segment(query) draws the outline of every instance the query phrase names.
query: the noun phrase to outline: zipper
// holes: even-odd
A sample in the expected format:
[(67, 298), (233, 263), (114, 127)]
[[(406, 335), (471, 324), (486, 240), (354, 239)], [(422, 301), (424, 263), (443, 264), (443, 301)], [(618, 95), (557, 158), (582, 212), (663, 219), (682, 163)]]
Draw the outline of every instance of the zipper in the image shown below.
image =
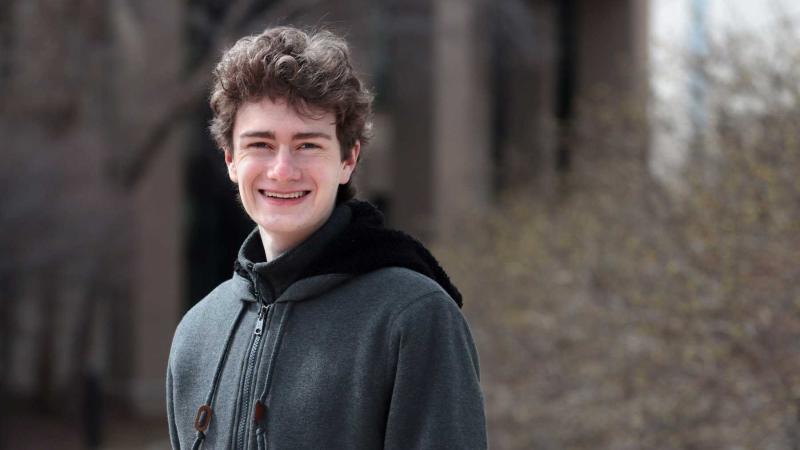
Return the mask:
[(265, 320), (265, 318), (268, 307), (262, 305), (261, 309), (257, 318), (256, 325), (254, 331), (254, 336), (261, 336), (263, 331), (263, 327)]
[(264, 325), (272, 308), (272, 304), (267, 305), (262, 305), (258, 315), (254, 329), (252, 344), (248, 356), (245, 376), (243, 386), (244, 391), (242, 396), (243, 402), (243, 413), (237, 433), (237, 448), (241, 449), (245, 449), (245, 438), (248, 426), (251, 420), (248, 420), (251, 408), (250, 406), (256, 361), (263, 334)]

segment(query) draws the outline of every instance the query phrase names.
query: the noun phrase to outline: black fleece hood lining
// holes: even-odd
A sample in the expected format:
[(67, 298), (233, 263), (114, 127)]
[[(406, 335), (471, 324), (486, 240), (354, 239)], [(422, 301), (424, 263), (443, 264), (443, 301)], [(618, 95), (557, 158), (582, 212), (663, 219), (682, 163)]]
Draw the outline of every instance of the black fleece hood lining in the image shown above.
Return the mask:
[(403, 267), (419, 273), (435, 281), (451, 296), (458, 306), (462, 307), (462, 296), (433, 255), (418, 240), (403, 232), (385, 227), (383, 214), (370, 203), (357, 200), (351, 200), (345, 204), (352, 210), (352, 222), (326, 246), (312, 264), (302, 271), (303, 278), (313, 276), (334, 273), (343, 273), (357, 275), (388, 267)]

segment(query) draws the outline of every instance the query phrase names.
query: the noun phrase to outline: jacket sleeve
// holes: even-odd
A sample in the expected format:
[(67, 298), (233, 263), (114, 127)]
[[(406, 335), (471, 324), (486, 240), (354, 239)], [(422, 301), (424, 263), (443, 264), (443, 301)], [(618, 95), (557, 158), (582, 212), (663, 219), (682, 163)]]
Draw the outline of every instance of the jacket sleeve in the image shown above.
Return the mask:
[(166, 398), (167, 416), (171, 447), (174, 450), (180, 450), (180, 445), (178, 437), (177, 428), (175, 423), (173, 389), (173, 379), (172, 375), (171, 364), (168, 363), (166, 378)]
[(453, 301), (444, 292), (437, 292), (418, 299), (395, 317), (391, 326), (391, 341), (395, 351), (391, 352), (394, 377), (384, 444), (384, 449), (483, 449), (488, 448), (483, 400), (479, 384), (479, 370), (477, 353), (466, 321)]

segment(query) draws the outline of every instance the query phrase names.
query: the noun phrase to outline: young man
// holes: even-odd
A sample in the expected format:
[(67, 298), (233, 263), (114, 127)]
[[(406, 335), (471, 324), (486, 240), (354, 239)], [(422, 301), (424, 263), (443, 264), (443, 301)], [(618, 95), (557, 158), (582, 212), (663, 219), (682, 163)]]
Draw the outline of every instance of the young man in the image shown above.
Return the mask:
[(237, 184), (242, 205), (257, 226), (241, 247), (232, 278), (219, 286), (187, 313), (174, 333), (167, 377), (167, 406), (172, 448), (255, 449), (481, 449), (487, 446), (477, 355), (466, 322), (460, 312), (461, 296), (431, 254), (411, 236), (384, 227), (381, 214), (367, 203), (354, 200), (350, 182), (368, 135), (371, 97), (353, 71), (345, 42), (325, 31), (310, 36), (295, 28), (279, 27), (239, 40), (219, 61), (210, 103), (214, 113), (210, 129), (224, 155), (231, 181)]

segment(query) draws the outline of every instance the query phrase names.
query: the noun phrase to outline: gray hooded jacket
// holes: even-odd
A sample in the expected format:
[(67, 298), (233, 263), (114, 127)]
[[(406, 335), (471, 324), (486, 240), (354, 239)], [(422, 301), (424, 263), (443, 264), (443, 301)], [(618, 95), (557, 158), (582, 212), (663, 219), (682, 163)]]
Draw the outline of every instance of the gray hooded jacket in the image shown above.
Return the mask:
[(171, 441), (174, 449), (484, 449), (487, 443), (477, 355), (469, 329), (459, 309), (460, 295), (425, 247), (405, 234), (383, 228), (380, 213), (367, 203), (352, 201), (337, 207), (326, 224), (299, 246), (271, 262), (264, 262), (263, 250), (257, 230), (246, 239), (240, 251), (234, 276), (210, 293), (184, 316), (173, 339), (167, 374), (167, 406)]

